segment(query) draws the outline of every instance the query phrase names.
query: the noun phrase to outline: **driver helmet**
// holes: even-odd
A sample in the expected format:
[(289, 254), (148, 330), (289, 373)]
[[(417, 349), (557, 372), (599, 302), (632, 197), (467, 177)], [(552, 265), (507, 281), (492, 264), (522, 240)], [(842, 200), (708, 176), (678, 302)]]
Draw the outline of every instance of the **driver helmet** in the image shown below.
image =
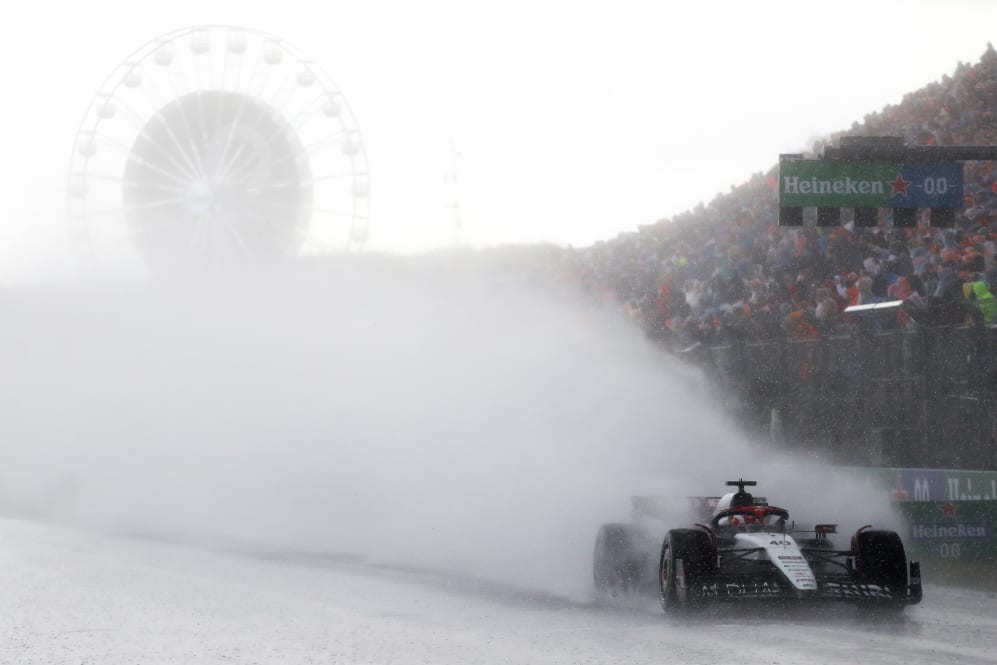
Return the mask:
[(748, 525), (759, 524), (760, 520), (755, 515), (751, 514), (739, 513), (740, 514), (728, 515), (719, 519), (718, 524), (720, 526), (744, 526)]
[(736, 514), (729, 517), (729, 524), (732, 526), (737, 526), (754, 524), (758, 523), (756, 516), (751, 514)]

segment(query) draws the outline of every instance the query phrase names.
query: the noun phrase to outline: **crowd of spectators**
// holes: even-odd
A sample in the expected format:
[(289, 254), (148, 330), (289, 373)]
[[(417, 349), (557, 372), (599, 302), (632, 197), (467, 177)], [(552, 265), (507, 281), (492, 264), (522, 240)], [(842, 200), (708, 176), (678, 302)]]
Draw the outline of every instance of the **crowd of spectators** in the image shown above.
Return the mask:
[[(847, 306), (901, 300), (906, 304), (894, 323), (900, 327), (994, 323), (997, 313), (993, 292), (997, 281), (997, 175), (991, 162), (967, 162), (965, 168), (964, 203), (950, 228), (931, 227), (925, 210), (915, 228), (893, 228), (889, 213), (881, 212), (877, 228), (855, 228), (845, 215), (842, 227), (816, 227), (812, 221), (801, 227), (779, 227), (777, 169), (754, 175), (750, 181), (694, 210), (575, 252), (575, 267), (587, 291), (618, 305), (656, 338), (680, 345), (721, 343), (733, 340), (764, 340), (781, 337), (805, 338), (850, 333), (857, 321), (843, 312)], [(901, 103), (869, 115), (848, 130), (827, 139), (832, 144), (842, 136), (901, 136), (907, 144), (968, 145), (997, 145), (997, 53), (990, 44), (977, 64), (959, 64), (953, 74), (905, 96)]]

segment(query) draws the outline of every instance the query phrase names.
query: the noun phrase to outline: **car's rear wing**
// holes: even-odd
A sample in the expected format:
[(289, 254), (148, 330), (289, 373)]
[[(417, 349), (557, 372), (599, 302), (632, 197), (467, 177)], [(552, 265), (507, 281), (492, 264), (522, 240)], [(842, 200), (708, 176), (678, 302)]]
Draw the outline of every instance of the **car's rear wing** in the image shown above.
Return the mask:
[[(631, 496), (631, 502), (635, 517), (640, 517), (656, 519), (665, 519), (673, 517), (679, 513), (690, 514), (695, 521), (708, 521), (713, 515), (721, 497), (677, 497), (642, 495)], [(752, 505), (761, 506), (768, 505), (766, 497), (753, 497)]]
[(631, 503), (635, 516), (657, 519), (667, 519), (673, 517), (678, 513), (691, 513), (695, 520), (706, 520), (711, 516), (721, 497), (676, 497), (640, 495), (631, 497)]

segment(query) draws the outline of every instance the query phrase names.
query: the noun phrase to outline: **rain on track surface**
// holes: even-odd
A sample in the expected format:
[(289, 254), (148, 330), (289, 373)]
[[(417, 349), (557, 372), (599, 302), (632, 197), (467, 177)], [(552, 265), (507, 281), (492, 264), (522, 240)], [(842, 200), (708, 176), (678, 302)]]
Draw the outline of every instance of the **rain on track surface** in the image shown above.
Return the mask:
[(815, 613), (729, 607), (687, 619), (664, 616), (652, 602), (607, 602), (588, 597), (571, 598), (466, 577), (348, 558), (259, 551), (227, 551), (181, 544), (100, 535), (61, 527), (4, 518), (0, 525), (0, 662), (19, 663), (303, 663), (715, 663), (997, 663), (997, 594), (927, 585), (924, 603), (897, 619), (872, 621), (846, 606)]

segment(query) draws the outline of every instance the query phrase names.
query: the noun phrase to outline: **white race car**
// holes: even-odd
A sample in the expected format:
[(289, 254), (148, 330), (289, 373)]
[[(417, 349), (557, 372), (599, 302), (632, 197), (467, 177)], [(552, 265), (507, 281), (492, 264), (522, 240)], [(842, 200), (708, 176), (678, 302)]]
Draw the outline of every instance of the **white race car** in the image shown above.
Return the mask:
[(647, 591), (659, 594), (663, 608), (669, 612), (692, 609), (716, 601), (755, 599), (776, 599), (788, 601), (829, 600), (853, 601), (864, 607), (899, 610), (922, 599), (919, 563), (908, 561), (902, 541), (896, 532), (862, 527), (852, 535), (848, 549), (837, 547), (831, 537), (838, 532), (834, 524), (816, 524), (813, 530), (797, 531), (789, 521), (788, 512), (746, 492), (745, 487), (757, 485), (755, 481), (727, 481), (727, 485), (738, 489), (722, 496), (685, 499), (704, 510), (704, 521), (692, 527), (655, 532), (654, 521), (640, 518), (661, 517), (663, 501), (650, 497), (633, 497), (636, 519), (632, 524), (608, 524), (601, 526), (596, 539), (593, 568), (595, 586), (601, 592), (614, 594)]

